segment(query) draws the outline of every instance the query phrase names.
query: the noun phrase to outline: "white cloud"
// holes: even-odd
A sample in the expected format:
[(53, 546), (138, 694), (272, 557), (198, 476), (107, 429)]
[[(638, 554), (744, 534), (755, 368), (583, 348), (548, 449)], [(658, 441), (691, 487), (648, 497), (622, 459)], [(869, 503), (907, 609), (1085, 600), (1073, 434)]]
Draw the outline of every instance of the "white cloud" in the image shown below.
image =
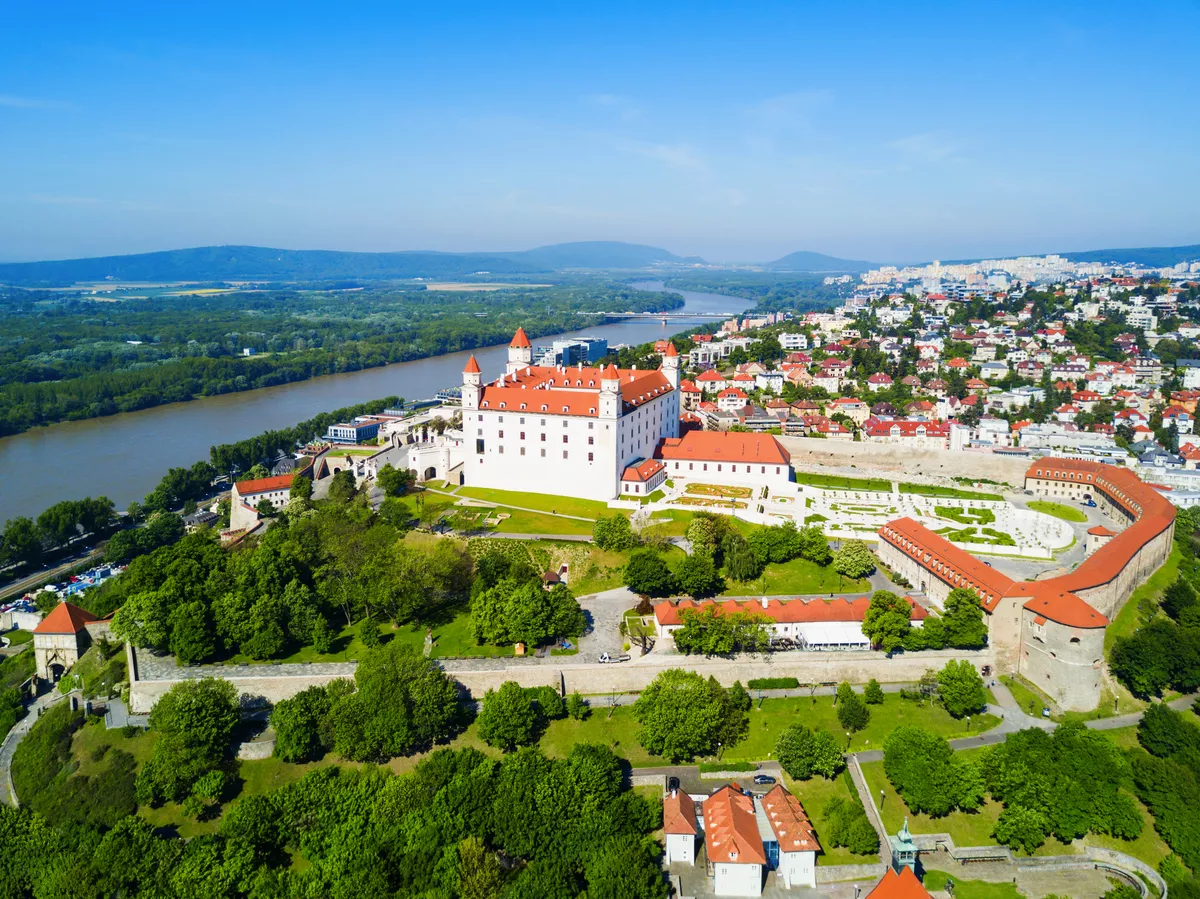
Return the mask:
[(915, 159), (928, 163), (937, 163), (955, 158), (961, 147), (939, 132), (926, 132), (909, 136), (888, 142), (887, 146)]
[(813, 112), (832, 103), (834, 96), (832, 91), (824, 89), (812, 89), (783, 94), (763, 100), (745, 110), (748, 116), (763, 125), (776, 128), (781, 127), (807, 127), (811, 124), (810, 117)]
[(0, 107), (19, 109), (73, 109), (74, 105), (64, 101), (0, 94)]

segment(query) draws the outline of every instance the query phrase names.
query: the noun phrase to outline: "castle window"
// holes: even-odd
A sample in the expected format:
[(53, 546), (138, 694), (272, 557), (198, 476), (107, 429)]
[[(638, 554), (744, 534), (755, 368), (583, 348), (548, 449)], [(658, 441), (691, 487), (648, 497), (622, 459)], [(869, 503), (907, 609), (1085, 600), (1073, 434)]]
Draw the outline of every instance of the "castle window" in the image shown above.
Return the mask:
[(541, 435), (540, 433), (540, 438), (541, 442), (545, 442), (546, 438), (546, 436), (543, 432)]
[(588, 461), (590, 462), (594, 461), (594, 455), (591, 451), (588, 454)]
[(1068, 641), (1072, 644), (1078, 644), (1081, 642), (1079, 637), (1073, 637)]
[(525, 456), (525, 447), (521, 446), (519, 451), (521, 456)]
[(545, 448), (540, 449), (540, 454), (542, 458), (545, 458), (546, 454), (546, 452)]
[(567, 459), (568, 457), (568, 451), (564, 450), (563, 453), (563, 459)]
[(501, 430), (498, 432), (498, 436), (501, 438), (505, 437), (504, 436), (504, 432), (505, 431)]
[(525, 440), (525, 433), (526, 432), (522, 431), (519, 434), (519, 439), (521, 440)]
[(562, 442), (565, 444), (568, 443), (568, 435), (564, 434), (562, 438)]

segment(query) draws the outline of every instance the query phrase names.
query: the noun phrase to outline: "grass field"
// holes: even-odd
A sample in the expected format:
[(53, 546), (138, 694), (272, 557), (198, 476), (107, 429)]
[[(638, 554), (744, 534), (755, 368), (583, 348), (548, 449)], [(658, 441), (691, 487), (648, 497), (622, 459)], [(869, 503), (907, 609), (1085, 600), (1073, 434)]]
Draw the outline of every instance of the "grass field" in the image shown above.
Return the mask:
[(1062, 503), (1040, 500), (1027, 502), (1028, 509), (1070, 522), (1080, 523), (1088, 521), (1086, 514), (1079, 509)]
[(591, 536), (594, 522), (541, 513), (513, 510), (508, 518), (500, 522), (493, 530), (503, 533), (568, 535)]
[(1002, 675), (1000, 679), (1009, 689), (1021, 710), (1026, 713), (1040, 718), (1043, 707), (1055, 708), (1054, 704), (1043, 692), (1023, 678), (1014, 676)]
[(892, 481), (878, 478), (857, 478), (842, 476), (825, 475), (803, 472), (795, 472), (795, 483), (831, 490), (848, 490), (882, 492), (890, 492), (892, 488)]
[(2, 635), (9, 640), (9, 645), (15, 646), (30, 642), (33, 636), (32, 632), (27, 630), (14, 629), (6, 632)]
[(508, 491), (475, 487), (461, 487), (456, 495), (478, 499), (502, 505), (519, 507), (558, 514), (594, 519), (609, 512), (606, 504), (602, 502), (554, 495)]
[[(954, 896), (958, 899), (1026, 899), (1012, 882), (999, 883), (983, 881), (954, 879)], [(950, 876), (944, 872), (936, 870), (928, 870), (925, 875), (924, 882), (925, 889), (930, 892), (944, 891)]]
[(793, 594), (830, 594), (863, 593), (870, 589), (869, 582), (864, 579), (844, 578), (829, 566), (823, 567), (802, 558), (798, 558), (785, 563), (768, 564), (760, 577), (750, 582), (744, 583), (732, 580), (727, 581), (727, 588), (723, 595), (732, 596)]
[(956, 488), (943, 487), (911, 483), (900, 483), (900, 492), (909, 494), (949, 498), (973, 500), (1004, 500), (1000, 494), (969, 491)]
[(818, 775), (806, 781), (796, 781), (784, 774), (784, 785), (801, 803), (815, 829), (823, 850), (817, 861), (817, 865), (834, 865), (871, 863), (877, 860), (877, 855), (864, 856), (854, 854), (845, 848), (837, 848), (829, 845), (825, 837), (828, 821), (825, 810), (830, 800), (837, 798), (857, 801), (857, 797), (847, 776), (843, 775), (828, 781)]
[(1177, 579), (1180, 562), (1182, 557), (1178, 549), (1172, 545), (1172, 550), (1166, 562), (1140, 587), (1134, 591), (1105, 631), (1104, 645), (1106, 656), (1110, 651), (1117, 637), (1127, 637), (1133, 634), (1140, 625), (1139, 607), (1144, 604), (1156, 607), (1163, 592)]
[[(883, 770), (883, 761), (862, 763), (864, 776), (873, 796), (878, 797), (881, 788), (885, 796), (881, 810), (885, 828), (894, 833), (908, 816), (910, 829), (915, 833), (950, 833), (957, 846), (996, 845), (991, 832), (1003, 808), (1001, 804), (989, 799), (976, 813), (954, 812), (940, 818), (931, 818), (927, 815), (912, 813), (893, 789)], [(1146, 822), (1141, 835), (1135, 840), (1129, 841), (1090, 833), (1076, 844), (1064, 844), (1051, 837), (1033, 854), (1039, 856), (1075, 853), (1083, 846), (1095, 846), (1113, 849), (1135, 857), (1155, 868), (1171, 851), (1154, 829), (1152, 817), (1144, 806), (1134, 798)], [(1120, 746), (1127, 748), (1136, 744), (1135, 728), (1125, 728), (1107, 733)], [(962, 750), (967, 757), (977, 756), (980, 750)]]

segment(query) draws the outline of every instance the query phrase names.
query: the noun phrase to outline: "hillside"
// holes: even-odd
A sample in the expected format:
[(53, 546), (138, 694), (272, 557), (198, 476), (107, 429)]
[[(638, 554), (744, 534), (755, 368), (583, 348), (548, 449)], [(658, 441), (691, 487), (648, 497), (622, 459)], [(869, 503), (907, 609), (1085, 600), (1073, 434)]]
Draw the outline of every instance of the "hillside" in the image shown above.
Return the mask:
[(685, 262), (682, 258), (659, 248), (615, 242), (582, 242), (547, 246), (528, 251), (495, 253), (448, 253), (428, 251), (373, 253), (314, 250), (292, 250), (245, 246), (202, 247), (131, 255), (42, 262), (0, 264), (0, 283), (53, 286), (110, 279), (117, 281), (226, 281), (231, 280), (320, 281), (340, 279), (449, 278), (467, 277), (484, 272), (495, 275), (544, 273), (565, 268), (638, 268), (656, 262)]
[(823, 272), (854, 273), (866, 271), (872, 267), (872, 263), (856, 260), (844, 259), (810, 251), (798, 251), (766, 264), (766, 267), (773, 270), (801, 272)]
[(1163, 267), (1172, 266), (1180, 262), (1200, 260), (1200, 244), (1192, 245), (1168, 247), (1117, 248), (1078, 252), (1064, 252), (1057, 254), (1071, 260), (1082, 262), (1094, 262), (1135, 263), (1151, 267)]

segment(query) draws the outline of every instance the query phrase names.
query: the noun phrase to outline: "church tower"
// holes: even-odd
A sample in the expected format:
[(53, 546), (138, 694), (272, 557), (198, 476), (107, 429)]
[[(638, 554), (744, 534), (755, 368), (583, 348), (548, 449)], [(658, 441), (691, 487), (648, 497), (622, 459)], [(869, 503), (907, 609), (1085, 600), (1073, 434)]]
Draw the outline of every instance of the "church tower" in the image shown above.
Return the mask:
[(463, 410), (478, 410), (481, 396), (482, 377), (480, 368), (474, 355), (472, 353), (463, 371), (463, 385), (461, 393), (461, 405)]
[(513, 374), (529, 366), (532, 361), (532, 346), (523, 328), (519, 326), (508, 348), (508, 361), (505, 374)]

